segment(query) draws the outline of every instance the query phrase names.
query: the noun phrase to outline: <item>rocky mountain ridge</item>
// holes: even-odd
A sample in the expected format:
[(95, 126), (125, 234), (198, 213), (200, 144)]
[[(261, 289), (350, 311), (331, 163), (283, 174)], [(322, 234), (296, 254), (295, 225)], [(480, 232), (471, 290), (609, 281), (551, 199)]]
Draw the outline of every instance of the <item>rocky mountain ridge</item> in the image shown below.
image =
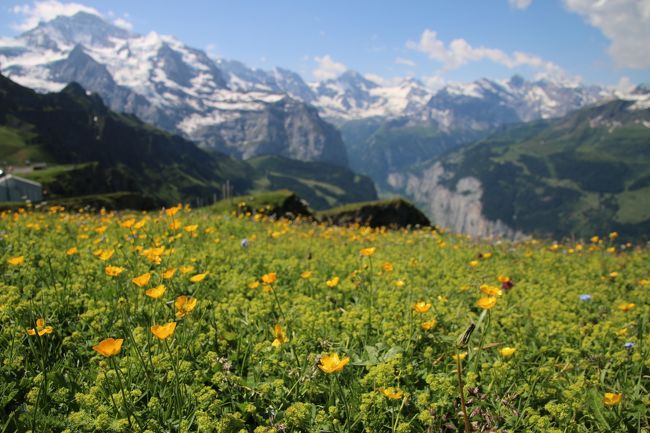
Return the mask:
[[(17, 82), (40, 91), (59, 91), (72, 80), (103, 97), (112, 110), (135, 114), (143, 120), (174, 133), (179, 133), (207, 148), (243, 157), (272, 153), (301, 160), (319, 160), (347, 166), (347, 153), (338, 131), (320, 118), (317, 111), (302, 101), (272, 89), (248, 90), (236, 86), (228, 87), (228, 81), (214, 60), (204, 52), (187, 46), (173, 37), (153, 33), (138, 35), (110, 24), (93, 14), (80, 12), (73, 16), (60, 16), (14, 38), (0, 40), (0, 60), (3, 72)], [(283, 83), (289, 87), (292, 80), (288, 77)]]

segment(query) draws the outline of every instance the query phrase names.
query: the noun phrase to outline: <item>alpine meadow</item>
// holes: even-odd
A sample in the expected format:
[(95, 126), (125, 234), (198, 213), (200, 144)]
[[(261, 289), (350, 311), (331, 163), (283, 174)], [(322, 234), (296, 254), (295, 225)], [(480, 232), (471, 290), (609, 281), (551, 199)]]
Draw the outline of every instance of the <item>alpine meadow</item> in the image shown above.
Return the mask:
[(6, 0), (0, 12), (0, 433), (650, 433), (650, 0), (496, 0), (489, 2), (412, 0), (408, 2), (202, 1)]

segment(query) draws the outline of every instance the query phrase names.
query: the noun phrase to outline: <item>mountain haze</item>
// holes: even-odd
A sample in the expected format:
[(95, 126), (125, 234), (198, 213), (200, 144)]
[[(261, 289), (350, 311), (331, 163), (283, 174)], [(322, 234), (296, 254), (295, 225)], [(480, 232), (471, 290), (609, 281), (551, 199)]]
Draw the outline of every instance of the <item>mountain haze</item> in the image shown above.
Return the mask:
[(579, 110), (559, 119), (542, 120), (506, 127), (482, 140), (412, 168), (407, 173), (393, 173), (389, 180), (394, 190), (406, 192), (440, 224), (454, 230), (481, 236), (493, 235), (515, 237), (524, 235), (583, 236), (616, 230), (630, 237), (645, 237), (650, 231), (650, 95), (639, 93), (636, 100), (616, 100)]

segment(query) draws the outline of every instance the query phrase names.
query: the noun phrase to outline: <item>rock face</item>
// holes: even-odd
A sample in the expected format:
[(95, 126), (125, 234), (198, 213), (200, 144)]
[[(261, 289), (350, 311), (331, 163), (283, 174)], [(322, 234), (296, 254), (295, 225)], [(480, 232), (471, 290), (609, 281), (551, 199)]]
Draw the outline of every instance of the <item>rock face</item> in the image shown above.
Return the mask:
[[(310, 100), (310, 90), (297, 74), (279, 68), (269, 72), (251, 70), (236, 62), (217, 63), (202, 51), (187, 46), (173, 37), (155, 34), (138, 35), (112, 25), (95, 15), (82, 12), (70, 17), (60, 16), (12, 39), (0, 40), (0, 60), (4, 73), (20, 84), (42, 91), (59, 91), (69, 82), (77, 82), (87, 89), (100, 95), (112, 110), (134, 114), (144, 121), (199, 142), (205, 148), (224, 151), (240, 157), (249, 157), (269, 152), (305, 161), (325, 161), (347, 167), (347, 152), (338, 131), (319, 117), (317, 110), (307, 104)], [(246, 75), (243, 79), (234, 74)]]
[(405, 200), (399, 198), (391, 200), (370, 202), (348, 205), (326, 211), (320, 214), (320, 219), (331, 224), (340, 225), (360, 224), (364, 226), (375, 227), (406, 228), (404, 227), (427, 227), (431, 225), (429, 219), (418, 209), (412, 204)]
[(502, 237), (512, 239), (519, 239), (525, 237), (523, 233), (513, 230), (501, 221), (490, 221), (484, 216), (481, 201), (483, 190), (481, 182), (473, 177), (463, 177), (451, 188), (443, 184), (445, 177), (445, 171), (442, 165), (438, 162), (424, 170), (418, 175), (410, 174), (392, 174), (389, 179), (393, 186), (399, 189), (404, 188), (408, 195), (429, 214), (436, 225), (457, 232), (482, 237)]
[(186, 129), (188, 137), (209, 148), (241, 158), (247, 159), (260, 155), (278, 155), (303, 161), (312, 161), (316, 160), (346, 166), (348, 162), (346, 149), (339, 133), (334, 126), (320, 120), (316, 109), (288, 97), (283, 97), (274, 102), (255, 105), (256, 109), (230, 115), (222, 113), (217, 123), (209, 122), (203, 125), (199, 114), (189, 119), (199, 122), (192, 127), (185, 128), (186, 124), (180, 126)]

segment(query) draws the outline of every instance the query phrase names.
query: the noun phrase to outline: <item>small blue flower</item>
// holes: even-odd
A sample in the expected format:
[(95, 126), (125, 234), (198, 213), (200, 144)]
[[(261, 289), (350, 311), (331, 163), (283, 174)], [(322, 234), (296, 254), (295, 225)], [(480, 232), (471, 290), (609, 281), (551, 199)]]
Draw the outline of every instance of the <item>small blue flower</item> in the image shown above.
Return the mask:
[(592, 296), (588, 294), (581, 294), (580, 296), (580, 300), (583, 301), (590, 301), (592, 298)]
[(630, 349), (634, 347), (635, 345), (635, 343), (633, 342), (626, 342), (624, 345), (626, 349)]
[(242, 248), (247, 248), (249, 244), (249, 242), (247, 238), (245, 238), (241, 240), (240, 244)]

